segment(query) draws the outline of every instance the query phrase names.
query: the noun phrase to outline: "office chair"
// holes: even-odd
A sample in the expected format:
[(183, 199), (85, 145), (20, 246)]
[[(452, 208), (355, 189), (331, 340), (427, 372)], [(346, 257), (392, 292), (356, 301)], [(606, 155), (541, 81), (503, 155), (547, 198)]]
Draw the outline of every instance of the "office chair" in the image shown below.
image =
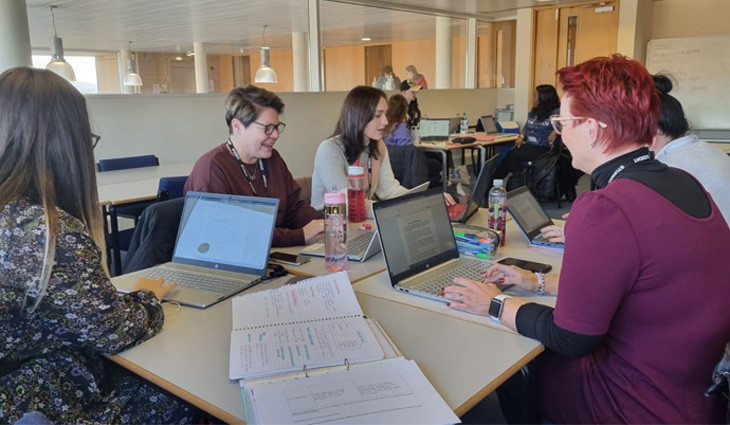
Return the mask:
[(138, 156), (103, 159), (99, 160), (97, 167), (98, 171), (101, 172), (129, 169), (153, 166), (159, 166), (159, 160), (157, 156), (151, 154), (149, 155), (144, 155)]
[(148, 207), (141, 215), (138, 226), (134, 230), (125, 259), (124, 273), (129, 273), (163, 263), (171, 261), (179, 227), (184, 204), (184, 198), (179, 198), (158, 202)]
[(183, 196), (184, 192), (184, 186), (187, 180), (188, 176), (177, 176), (175, 177), (164, 177), (160, 178), (157, 196), (157, 202), (184, 197)]

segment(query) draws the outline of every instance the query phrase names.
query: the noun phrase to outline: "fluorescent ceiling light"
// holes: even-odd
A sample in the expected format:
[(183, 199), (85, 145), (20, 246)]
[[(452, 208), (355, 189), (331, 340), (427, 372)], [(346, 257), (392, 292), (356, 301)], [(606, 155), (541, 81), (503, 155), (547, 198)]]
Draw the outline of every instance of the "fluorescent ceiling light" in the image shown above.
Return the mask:
[(369, 41), (373, 40), (369, 37), (365, 37), (361, 38), (361, 41)]

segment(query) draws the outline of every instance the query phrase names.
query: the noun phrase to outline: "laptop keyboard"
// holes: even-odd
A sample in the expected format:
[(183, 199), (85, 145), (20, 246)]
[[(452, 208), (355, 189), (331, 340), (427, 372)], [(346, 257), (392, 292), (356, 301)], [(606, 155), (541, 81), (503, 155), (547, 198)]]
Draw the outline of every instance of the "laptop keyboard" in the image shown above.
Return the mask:
[(247, 284), (254, 284), (252, 282), (231, 278), (211, 275), (184, 270), (175, 269), (163, 267), (156, 267), (145, 272), (145, 277), (155, 278), (162, 277), (167, 282), (176, 282), (178, 287), (213, 293), (226, 294), (232, 291), (239, 289)]
[(466, 209), (468, 205), (466, 204), (454, 204), (456, 205), (452, 205), (448, 206), (448, 214), (450, 219), (453, 220), (459, 217)]
[(411, 289), (412, 292), (421, 292), (441, 297), (443, 287), (448, 286), (453, 284), (453, 279), (457, 277), (463, 277), (471, 280), (480, 281), (483, 279), (481, 272), (486, 270), (494, 263), (474, 260), (461, 260), (462, 264), (453, 268), (433, 279), (424, 282), (420, 284), (415, 288)]
[(347, 241), (347, 247), (348, 255), (358, 256), (361, 257), (364, 255), (367, 248), (372, 238), (373, 232), (369, 231), (358, 235), (355, 237)]

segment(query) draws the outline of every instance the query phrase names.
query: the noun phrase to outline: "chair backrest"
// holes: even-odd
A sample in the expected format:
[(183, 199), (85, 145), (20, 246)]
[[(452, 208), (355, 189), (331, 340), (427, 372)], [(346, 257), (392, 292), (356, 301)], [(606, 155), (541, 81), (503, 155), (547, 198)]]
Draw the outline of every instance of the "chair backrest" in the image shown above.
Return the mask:
[(144, 155), (138, 156), (117, 158), (101, 159), (97, 165), (98, 171), (102, 172), (118, 170), (129, 169), (153, 166), (159, 166), (159, 160), (157, 156), (151, 154), (149, 155)]
[(177, 176), (173, 177), (164, 177), (160, 178), (157, 197), (158, 202), (170, 199), (174, 199), (183, 197), (184, 190), (184, 186), (187, 180), (188, 176)]
[(136, 227), (124, 262), (124, 273), (128, 273), (171, 261), (178, 232), (184, 204), (184, 197), (156, 203), (146, 208), (142, 214)]
[(307, 204), (311, 204), (311, 194), (312, 180), (311, 176), (309, 177), (301, 177), (294, 179), (301, 188), (301, 197)]

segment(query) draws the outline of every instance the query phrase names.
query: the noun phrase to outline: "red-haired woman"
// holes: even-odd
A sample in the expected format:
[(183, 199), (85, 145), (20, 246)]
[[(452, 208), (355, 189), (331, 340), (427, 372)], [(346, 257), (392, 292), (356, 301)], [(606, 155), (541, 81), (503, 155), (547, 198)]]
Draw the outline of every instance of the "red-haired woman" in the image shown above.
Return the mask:
[[(723, 421), (723, 400), (703, 397), (712, 370), (730, 336), (730, 285), (726, 284), (730, 269), (726, 256), (730, 249), (730, 229), (713, 200), (693, 176), (652, 159), (648, 150), (657, 128), (660, 101), (651, 76), (639, 62), (617, 55), (561, 69), (558, 74), (563, 91), (560, 114), (550, 119), (573, 155), (573, 166), (591, 174), (599, 189), (581, 194), (573, 205), (565, 228), (567, 240), (561, 274), (546, 276), (496, 264), (485, 273), (484, 283), (459, 279), (443, 290), (454, 308), (497, 317), (506, 326), (543, 343), (549, 350), (538, 358), (536, 367), (539, 413), (545, 419), (558, 423), (713, 423)], [(518, 298), (507, 298), (490, 282), (514, 283), (526, 290), (559, 294), (555, 309)]]

